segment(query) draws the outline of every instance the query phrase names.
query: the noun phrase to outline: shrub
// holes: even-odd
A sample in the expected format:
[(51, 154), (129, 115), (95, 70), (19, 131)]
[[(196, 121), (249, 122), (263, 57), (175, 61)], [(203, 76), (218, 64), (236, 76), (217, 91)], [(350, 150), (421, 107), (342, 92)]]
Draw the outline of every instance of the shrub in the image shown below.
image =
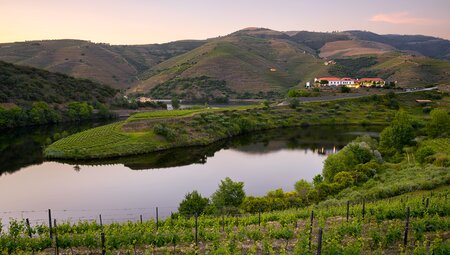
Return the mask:
[(427, 158), (435, 153), (435, 151), (430, 147), (426, 146), (418, 149), (416, 153), (416, 158), (418, 162), (422, 164), (426, 162)]
[(184, 199), (182, 201), (179, 206), (178, 211), (180, 214), (186, 217), (191, 217), (196, 214), (200, 215), (201, 214), (202, 214), (209, 203), (209, 199), (207, 198), (203, 198), (195, 189), (193, 192), (186, 194)]
[(429, 136), (434, 137), (443, 136), (447, 136), (450, 129), (450, 118), (446, 110), (440, 109), (435, 109), (430, 112), (431, 119), (427, 125), (427, 132)]

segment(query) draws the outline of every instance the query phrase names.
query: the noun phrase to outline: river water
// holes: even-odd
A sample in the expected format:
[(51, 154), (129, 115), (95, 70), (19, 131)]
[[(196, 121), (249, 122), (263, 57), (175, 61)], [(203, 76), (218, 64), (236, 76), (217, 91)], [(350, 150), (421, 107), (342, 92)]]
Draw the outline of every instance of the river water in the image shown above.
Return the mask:
[(217, 188), (220, 181), (226, 177), (245, 183), (246, 195), (263, 195), (271, 190), (281, 188), (286, 191), (293, 190), (294, 183), (301, 178), (311, 181), (314, 176), (320, 173), (326, 156), (339, 150), (358, 135), (366, 134), (376, 136), (381, 128), (356, 126), (295, 128), (271, 130), (221, 141), (205, 147), (181, 148), (138, 156), (99, 161), (77, 162), (65, 162), (45, 161), (42, 155), (42, 147), (53, 138), (64, 131), (72, 133), (97, 125), (90, 123), (82, 125), (29, 128), (3, 131), (0, 135), (0, 215), (4, 224), (11, 218), (22, 219), (29, 218), (32, 224), (47, 222), (48, 209), (52, 210), (53, 217), (62, 220), (95, 220), (101, 213), (104, 222), (138, 220), (140, 214), (146, 219), (155, 217), (157, 207), (160, 216), (164, 217), (177, 210), (177, 206), (187, 192), (197, 190), (203, 195), (209, 197)]

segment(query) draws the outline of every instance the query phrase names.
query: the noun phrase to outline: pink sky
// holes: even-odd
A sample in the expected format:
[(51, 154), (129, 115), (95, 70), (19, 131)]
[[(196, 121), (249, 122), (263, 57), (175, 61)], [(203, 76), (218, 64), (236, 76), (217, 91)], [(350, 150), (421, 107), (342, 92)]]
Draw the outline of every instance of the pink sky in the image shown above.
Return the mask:
[(325, 31), (366, 30), (382, 34), (394, 33), (399, 34), (424, 34), (450, 39), (450, 1), (442, 0), (419, 1), (415, 0), (380, 1), (362, 0), (318, 0), (314, 1), (262, 0), (231, 0), (227, 1), (207, 0), (96, 0), (66, 0), (16, 0), (12, 1), (0, 0), (0, 42), (49, 39), (80, 39), (117, 44), (132, 44), (159, 43), (184, 39), (204, 39), (227, 34), (246, 27), (264, 27), (282, 31), (293, 30)]

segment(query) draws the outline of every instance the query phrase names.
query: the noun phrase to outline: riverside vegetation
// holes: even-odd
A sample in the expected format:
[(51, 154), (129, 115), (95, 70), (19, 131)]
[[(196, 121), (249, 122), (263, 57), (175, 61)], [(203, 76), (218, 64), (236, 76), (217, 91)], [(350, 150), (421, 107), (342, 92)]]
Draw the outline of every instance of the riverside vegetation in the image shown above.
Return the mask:
[[(29, 227), (24, 222), (12, 221), (7, 232), (2, 232), (0, 243), (5, 254), (28, 254), (34, 252), (54, 252), (50, 247), (56, 246), (68, 253), (77, 254), (92, 253), (125, 254), (315, 254), (319, 248), (323, 254), (448, 254), (450, 250), (450, 229), (448, 196), (450, 180), (450, 140), (449, 136), (450, 120), (446, 106), (446, 98), (430, 112), (428, 108), (419, 107), (407, 102), (415, 95), (403, 95), (398, 105), (406, 110), (396, 111), (389, 124), (381, 133), (379, 141), (368, 137), (357, 138), (337, 153), (327, 158), (321, 175), (315, 176), (313, 184), (301, 179), (294, 186), (294, 191), (275, 190), (262, 197), (245, 196), (244, 183), (235, 182), (228, 178), (222, 181), (210, 200), (195, 191), (186, 195), (179, 207), (179, 212), (164, 220), (154, 221), (118, 223), (102, 226), (94, 222), (81, 222), (77, 223), (61, 222), (54, 230), (54, 241), (48, 237), (49, 229), (44, 225)], [(133, 119), (157, 119), (169, 115), (178, 121), (202, 110), (187, 110), (172, 112), (157, 112), (134, 116)], [(310, 221), (311, 210), (315, 212), (311, 228)], [(318, 241), (321, 232), (322, 244)], [(262, 111), (271, 110), (255, 108)]]
[(397, 109), (402, 108), (413, 116), (414, 125), (423, 125), (429, 116), (423, 112), (428, 110), (415, 102), (417, 98), (433, 99), (439, 101), (444, 95), (437, 92), (423, 92), (421, 93), (377, 95), (365, 98), (299, 104), (298, 99), (291, 99), (290, 106), (276, 107), (266, 104), (258, 107), (254, 106), (217, 109), (200, 109), (139, 113), (131, 116), (127, 120), (85, 131), (60, 140), (47, 147), (44, 153), (48, 158), (75, 159), (104, 158), (139, 154), (178, 147), (201, 145), (206, 145), (218, 140), (242, 134), (263, 130), (286, 127), (316, 125), (338, 125), (351, 124), (374, 125), (387, 125), (393, 118)]

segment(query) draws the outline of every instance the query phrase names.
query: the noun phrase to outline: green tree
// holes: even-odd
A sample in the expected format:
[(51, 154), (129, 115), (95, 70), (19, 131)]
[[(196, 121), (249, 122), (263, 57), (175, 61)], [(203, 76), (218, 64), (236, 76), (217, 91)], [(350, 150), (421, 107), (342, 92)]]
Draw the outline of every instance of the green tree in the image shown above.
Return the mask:
[(209, 203), (209, 199), (207, 198), (202, 197), (198, 192), (199, 191), (194, 190), (194, 191), (185, 195), (185, 197), (179, 205), (178, 212), (182, 215), (186, 217), (190, 217), (197, 213), (198, 215), (202, 214)]
[(314, 187), (318, 187), (316, 186), (323, 182), (323, 176), (319, 174), (315, 176), (314, 175), (313, 182)]
[(442, 109), (433, 109), (430, 113), (431, 118), (427, 125), (426, 129), (429, 136), (432, 137), (445, 136), (449, 135), (450, 125), (450, 119), (449, 115), (447, 111)]
[(173, 109), (179, 109), (180, 107), (180, 100), (178, 98), (174, 97), (175, 98), (172, 98), (171, 102)]
[(292, 98), (294, 99), (289, 100), (289, 105), (292, 109), (296, 109), (300, 104), (300, 101), (296, 98)]
[(70, 119), (71, 120), (84, 120), (92, 118), (93, 111), (93, 107), (89, 105), (85, 102), (72, 102), (68, 104), (67, 109), (67, 115)]
[(303, 198), (305, 198), (312, 188), (312, 184), (303, 179), (302, 179), (298, 181), (294, 184), (295, 190), (298, 194), (300, 196)]
[(349, 93), (351, 90), (349, 87), (345, 86), (341, 86), (340, 89), (341, 93)]
[(212, 195), (212, 202), (214, 206), (218, 209), (224, 208), (234, 210), (239, 207), (242, 203), (245, 197), (244, 184), (243, 182), (235, 182), (228, 177), (224, 179), (226, 180), (221, 180), (218, 190)]
[(354, 181), (354, 179), (350, 173), (346, 171), (342, 171), (342, 172), (337, 173), (334, 178), (334, 182), (336, 182), (341, 188), (345, 188), (350, 186), (353, 185)]
[(340, 151), (327, 157), (324, 164), (323, 171), (323, 176), (325, 181), (329, 182), (333, 182), (336, 174), (343, 171), (347, 171), (352, 172), (358, 164), (363, 164), (369, 162), (374, 157), (369, 145), (364, 142), (352, 142), (346, 146)]
[(412, 125), (412, 122), (408, 114), (402, 110), (399, 110), (395, 116), (389, 127), (385, 128), (380, 135), (380, 147), (386, 152), (391, 151), (391, 148), (395, 149), (400, 152), (404, 146), (411, 144), (414, 137), (414, 129)]

